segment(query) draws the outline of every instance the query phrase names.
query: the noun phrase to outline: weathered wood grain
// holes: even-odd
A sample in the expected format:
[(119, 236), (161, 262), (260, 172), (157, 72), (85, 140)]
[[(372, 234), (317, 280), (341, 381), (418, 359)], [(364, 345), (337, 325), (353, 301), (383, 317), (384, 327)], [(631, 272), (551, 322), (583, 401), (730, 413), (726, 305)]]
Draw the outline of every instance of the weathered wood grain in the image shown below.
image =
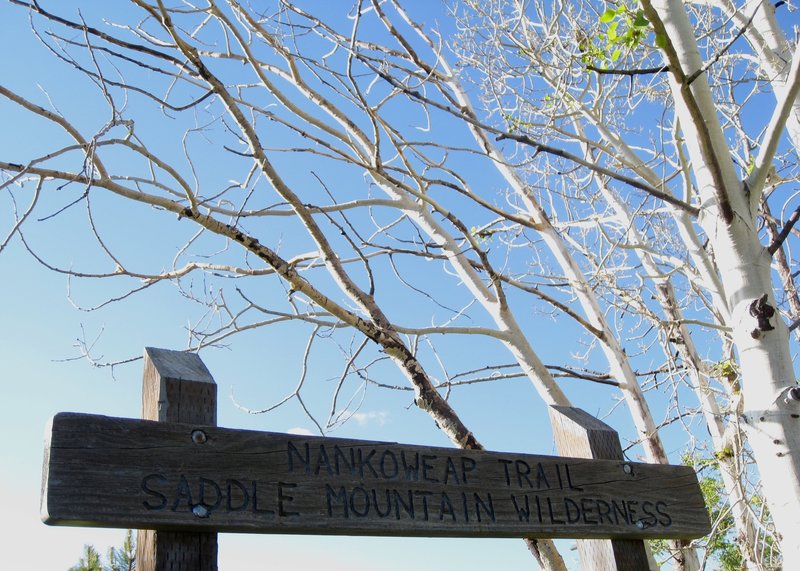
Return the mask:
[[(198, 354), (147, 347), (144, 353), (144, 366), (142, 392), (142, 418), (155, 421), (193, 423), (216, 426), (217, 420), (217, 387), (212, 376)], [(180, 532), (140, 529), (137, 535), (137, 570), (142, 571), (217, 571), (218, 540), (215, 532)]]
[(63, 412), (52, 419), (47, 446), (43, 517), (47, 524), (230, 532), (478, 537), (609, 538), (622, 539), (703, 537), (710, 529), (694, 470), (688, 467), (426, 447), (366, 441), (290, 435), (161, 422), (152, 422)]
[[(553, 405), (550, 409), (550, 416), (558, 453), (568, 456), (613, 460), (624, 460), (618, 434), (614, 429), (580, 409)], [(625, 539), (583, 539), (576, 542), (583, 569), (590, 569), (594, 571), (643, 571), (651, 568), (644, 542), (639, 540)]]

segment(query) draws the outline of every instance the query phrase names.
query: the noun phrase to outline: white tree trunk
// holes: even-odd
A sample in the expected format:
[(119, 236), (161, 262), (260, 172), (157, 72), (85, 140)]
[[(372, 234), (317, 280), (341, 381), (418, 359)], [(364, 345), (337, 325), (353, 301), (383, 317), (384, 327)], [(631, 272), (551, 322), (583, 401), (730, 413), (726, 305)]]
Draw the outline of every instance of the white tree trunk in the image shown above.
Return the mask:
[[(726, 447), (735, 445), (728, 436), (718, 402), (708, 382), (708, 372), (697, 350), (691, 333), (686, 325), (669, 276), (663, 276), (648, 249), (636, 246), (635, 250), (646, 275), (652, 276), (655, 283), (656, 297), (668, 321), (672, 321), (670, 337), (676, 338), (674, 344), (681, 355), (688, 374), (692, 380), (698, 400), (712, 440), (713, 448), (719, 460), (721, 477), (738, 533), (738, 540), (747, 569), (757, 569), (755, 554), (757, 539), (756, 530), (740, 476), (737, 454), (725, 454)], [(628, 242), (639, 245), (644, 243), (624, 203), (601, 181), (599, 187), (605, 198), (612, 207), (620, 227), (628, 229)], [(738, 431), (729, 431), (728, 434), (738, 434)]]
[[(759, 468), (764, 492), (779, 535), (785, 569), (800, 569), (800, 451), (800, 402), (787, 397), (796, 383), (789, 346), (787, 328), (773, 310), (776, 306), (770, 272), (771, 257), (759, 240), (752, 203), (753, 198), (736, 175), (717, 116), (705, 76), (701, 74), (687, 90), (684, 79), (702, 66), (691, 25), (679, 0), (663, 0), (657, 4), (658, 14), (647, 13), (652, 23), (659, 19), (668, 38), (667, 56), (671, 66), (679, 66), (679, 70), (673, 69), (672, 89), (703, 204), (700, 222), (710, 241), (724, 283), (731, 316), (730, 324), (743, 378), (744, 425)], [(702, 124), (697, 124), (698, 111), (702, 118)]]

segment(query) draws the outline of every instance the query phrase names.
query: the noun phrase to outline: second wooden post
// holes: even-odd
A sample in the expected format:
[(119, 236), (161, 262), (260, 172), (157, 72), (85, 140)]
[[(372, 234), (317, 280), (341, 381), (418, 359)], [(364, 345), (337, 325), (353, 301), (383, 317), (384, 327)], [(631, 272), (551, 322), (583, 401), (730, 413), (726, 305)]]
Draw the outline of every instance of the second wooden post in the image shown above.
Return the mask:
[[(615, 460), (624, 460), (618, 434), (614, 429), (580, 409), (561, 406), (550, 406), (550, 416), (557, 448), (560, 455), (570, 457)], [(644, 541), (638, 540), (620, 540), (578, 540), (577, 545), (583, 569), (597, 571), (643, 571), (651, 568)]]

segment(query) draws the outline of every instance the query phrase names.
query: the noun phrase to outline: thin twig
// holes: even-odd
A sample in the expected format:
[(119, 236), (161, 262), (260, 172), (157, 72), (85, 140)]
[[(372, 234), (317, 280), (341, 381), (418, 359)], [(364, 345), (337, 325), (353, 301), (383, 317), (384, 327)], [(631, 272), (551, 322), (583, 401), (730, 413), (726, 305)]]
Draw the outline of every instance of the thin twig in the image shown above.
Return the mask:
[(767, 249), (771, 255), (774, 255), (775, 253), (782, 245), (788, 237), (800, 217), (800, 206), (798, 206), (791, 215), (785, 225), (769, 246)]

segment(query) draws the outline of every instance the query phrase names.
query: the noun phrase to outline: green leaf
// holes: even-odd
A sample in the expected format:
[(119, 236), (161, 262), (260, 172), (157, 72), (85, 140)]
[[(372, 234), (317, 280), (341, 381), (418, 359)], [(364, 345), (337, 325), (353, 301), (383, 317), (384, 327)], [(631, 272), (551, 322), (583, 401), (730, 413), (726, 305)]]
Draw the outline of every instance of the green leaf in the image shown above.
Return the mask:
[(605, 10), (603, 14), (600, 16), (599, 21), (602, 23), (608, 23), (614, 20), (617, 15), (616, 10), (610, 8)]
[(666, 47), (667, 43), (667, 39), (665, 35), (661, 34), (656, 34), (655, 39), (655, 44), (658, 48), (663, 49)]
[(651, 24), (642, 10), (637, 10), (636, 18), (633, 25), (637, 27), (647, 27)]
[(621, 54), (621, 50), (619, 49), (613, 51), (611, 55), (611, 60), (612, 62), (616, 62), (619, 58)]
[(617, 39), (618, 35), (617, 34), (617, 29), (620, 21), (615, 21), (609, 25), (607, 32), (607, 36), (610, 41), (613, 42)]

